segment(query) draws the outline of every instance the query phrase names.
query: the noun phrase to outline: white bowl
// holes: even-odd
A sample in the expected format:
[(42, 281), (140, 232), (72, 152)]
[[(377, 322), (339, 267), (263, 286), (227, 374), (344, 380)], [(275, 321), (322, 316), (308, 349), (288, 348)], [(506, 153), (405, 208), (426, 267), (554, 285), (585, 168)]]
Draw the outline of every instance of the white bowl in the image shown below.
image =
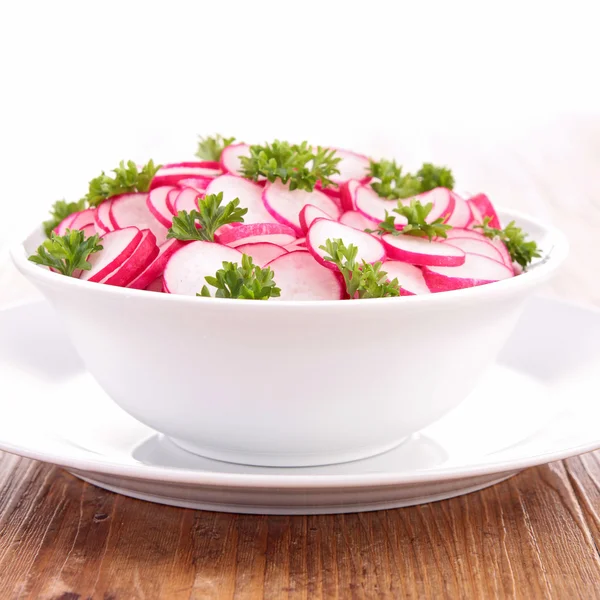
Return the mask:
[(163, 433), (182, 448), (215, 459), (262, 466), (302, 466), (335, 463), (364, 458), (388, 450), (457, 406), (471, 392), (485, 368), (493, 362), (513, 327), (528, 296), (557, 271), (569, 251), (563, 234), (521, 214), (504, 212), (503, 220), (515, 219), (541, 246), (545, 257), (523, 275), (484, 286), (430, 295), (357, 301), (307, 301), (273, 302), (199, 298), (139, 291), (86, 282), (53, 273), (26, 260), (43, 239), (38, 231), (11, 252), (15, 265), (46, 296), (61, 317), (76, 348), (91, 373), (110, 397), (136, 419)]

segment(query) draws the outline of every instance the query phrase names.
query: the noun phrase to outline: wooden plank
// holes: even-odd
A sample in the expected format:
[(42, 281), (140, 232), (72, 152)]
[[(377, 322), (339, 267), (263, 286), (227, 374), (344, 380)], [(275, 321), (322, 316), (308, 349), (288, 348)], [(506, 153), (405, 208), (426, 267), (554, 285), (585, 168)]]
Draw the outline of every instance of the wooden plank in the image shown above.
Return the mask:
[(164, 507), (112, 494), (78, 480), (60, 469), (4, 454), (0, 456), (0, 598), (176, 598), (390, 598), (600, 598), (600, 452), (530, 470), (487, 490), (442, 502), (403, 509), (348, 515), (304, 517), (233, 515)]

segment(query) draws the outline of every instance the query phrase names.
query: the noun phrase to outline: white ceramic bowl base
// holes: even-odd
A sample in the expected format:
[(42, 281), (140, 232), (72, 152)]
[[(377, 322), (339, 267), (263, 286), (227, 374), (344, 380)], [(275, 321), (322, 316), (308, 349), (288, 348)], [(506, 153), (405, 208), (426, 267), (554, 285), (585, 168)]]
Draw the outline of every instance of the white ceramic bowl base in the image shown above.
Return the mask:
[(85, 282), (51, 273), (25, 260), (41, 241), (37, 233), (11, 252), (16, 265), (54, 306), (86, 367), (110, 398), (136, 419), (174, 439), (181, 447), (218, 460), (265, 466), (301, 466), (330, 464), (368, 457), (397, 446), (401, 440), (431, 424), (457, 406), (472, 391), (509, 336), (527, 298), (556, 271), (566, 255), (568, 245), (560, 233), (526, 217), (513, 213), (504, 215), (504, 221), (514, 218), (537, 240), (545, 252), (545, 261), (524, 275), (477, 288), (428, 295), (360, 301), (264, 302), (211, 299), (144, 292)]
[(63, 466), (80, 477), (101, 487), (145, 500), (199, 509), (266, 514), (312, 514), (374, 510), (428, 502), (474, 491), (504, 479), (524, 468), (600, 448), (600, 407), (595, 392), (600, 386), (600, 314), (553, 301), (536, 299), (530, 302), (517, 328), (491, 368), (487, 370), (474, 392), (458, 407), (393, 450), (368, 459), (330, 466), (296, 468), (247, 466), (206, 459), (179, 449), (164, 436), (135, 420), (116, 405), (87, 372), (48, 304), (34, 304), (0, 312), (0, 416), (0, 449)]

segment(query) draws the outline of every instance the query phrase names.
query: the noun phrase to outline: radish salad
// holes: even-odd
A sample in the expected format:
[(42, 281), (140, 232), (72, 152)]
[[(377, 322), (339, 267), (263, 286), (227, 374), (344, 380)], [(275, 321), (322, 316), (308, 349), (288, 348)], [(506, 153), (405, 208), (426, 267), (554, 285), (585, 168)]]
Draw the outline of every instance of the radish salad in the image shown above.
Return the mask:
[(393, 160), (375, 160), (352, 151), (276, 141), (259, 145), (237, 144), (234, 138), (213, 137), (200, 138), (196, 160), (155, 166), (153, 160), (142, 166), (122, 161), (111, 176), (104, 173), (90, 181), (87, 194), (77, 202), (57, 201), (44, 225), (47, 238), (29, 260), (59, 274), (91, 282), (155, 292), (206, 297), (279, 301), (364, 299), (436, 293), (487, 284), (519, 275), (541, 253), (534, 242), (513, 221), (503, 227), (491, 201), (484, 193), (465, 198), (455, 192), (452, 171), (426, 162), (416, 173), (407, 173)]

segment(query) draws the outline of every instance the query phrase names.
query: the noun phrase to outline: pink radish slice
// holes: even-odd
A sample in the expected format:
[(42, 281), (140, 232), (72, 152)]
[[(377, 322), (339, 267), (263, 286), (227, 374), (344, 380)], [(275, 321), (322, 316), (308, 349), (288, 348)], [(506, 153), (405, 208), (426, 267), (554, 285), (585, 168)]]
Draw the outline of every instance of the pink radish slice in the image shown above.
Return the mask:
[(478, 240), (492, 245), (499, 253), (501, 257), (501, 261), (510, 268), (513, 268), (512, 261), (504, 243), (500, 240), (496, 238), (492, 239), (489, 238), (480, 233), (481, 229), (465, 229), (455, 228), (447, 231), (447, 241), (452, 244), (453, 244), (452, 240), (456, 238), (466, 238)]
[(186, 187), (190, 187), (195, 189), (199, 192), (204, 193), (206, 188), (210, 182), (213, 178), (190, 178), (178, 181), (178, 186), (182, 188)]
[(270, 301), (279, 300), (294, 300), (298, 301), (315, 300), (338, 300), (344, 298), (344, 290), (338, 277), (333, 271), (320, 265), (308, 252), (294, 251), (278, 257), (266, 265), (273, 270), (275, 284), (282, 290), (279, 298), (271, 298)]
[(384, 199), (378, 196), (376, 192), (369, 186), (360, 186), (356, 189), (355, 198), (356, 210), (372, 222), (372, 227), (386, 218), (386, 211), (390, 214), (395, 215), (395, 222), (397, 226), (404, 226), (407, 222), (406, 218), (400, 215), (396, 215), (392, 212), (397, 206), (397, 202)]
[(162, 275), (156, 279), (152, 282), (145, 288), (144, 289), (148, 291), (163, 293), (163, 289), (164, 283)]
[(268, 242), (283, 246), (294, 241), (296, 237), (294, 230), (287, 226), (277, 223), (247, 224), (243, 223), (236, 227), (230, 227), (221, 232), (222, 227), (216, 236), (219, 243), (235, 247), (242, 244), (262, 242)]
[(424, 238), (406, 235), (395, 236), (390, 234), (386, 234), (381, 238), (387, 254), (390, 258), (415, 265), (458, 266), (465, 262), (465, 253), (459, 248), (452, 246), (448, 243), (431, 242)]
[(111, 222), (116, 229), (120, 229), (131, 226), (137, 227), (140, 229), (150, 229), (155, 236), (158, 244), (162, 244), (166, 240), (167, 228), (159, 222), (149, 210), (146, 202), (147, 194), (143, 193), (134, 193), (130, 194), (124, 194), (114, 198), (111, 205), (109, 214)]
[(147, 204), (148, 208), (155, 218), (163, 225), (168, 228), (171, 227), (173, 215), (170, 210), (167, 203), (168, 194), (176, 188), (172, 186), (162, 186), (153, 189), (148, 195), (147, 200)]
[(471, 221), (470, 226), (478, 225), (483, 223), (483, 216), (481, 212), (477, 206), (469, 200), (466, 200), (471, 210), (473, 218), (472, 223)]
[(198, 200), (200, 199), (201, 195), (196, 189), (190, 187), (180, 190), (174, 201), (175, 214), (181, 211), (185, 211), (189, 212), (193, 210), (198, 210)]
[(450, 217), (446, 222), (449, 226), (462, 228), (467, 226), (473, 221), (473, 216), (468, 203), (462, 198), (453, 192), (455, 204), (454, 205), (454, 209)]
[(340, 200), (342, 209), (346, 211), (356, 211), (356, 193), (361, 184), (358, 180), (353, 179), (343, 183), (340, 187)]
[(478, 240), (473, 238), (463, 238), (453, 237), (449, 242), (445, 242), (461, 249), (466, 253), (473, 254), (477, 254), (491, 258), (500, 262), (504, 262), (502, 256), (495, 246), (487, 241)]
[(382, 270), (386, 272), (390, 281), (397, 278), (401, 288), (402, 295), (417, 295), (430, 293), (424, 278), (422, 270), (418, 267), (404, 262), (389, 260), (383, 263)]
[(311, 204), (309, 204), (304, 206), (300, 212), (299, 217), (301, 228), (304, 234), (306, 234), (312, 222), (319, 218), (331, 219), (330, 215), (325, 212), (319, 208)]
[(146, 229), (142, 231), (142, 238), (131, 256), (111, 273), (104, 277), (99, 283), (121, 287), (124, 287), (139, 275), (152, 262), (159, 252), (154, 234), (150, 230)]
[(112, 203), (112, 199), (106, 200), (97, 207), (95, 215), (95, 224), (98, 231), (103, 232), (108, 232), (114, 230), (114, 227), (111, 222), (110, 217), (110, 210)]
[(491, 217), (489, 224), (490, 227), (497, 228), (501, 228), (500, 221), (491, 201), (489, 199), (485, 194), (477, 194), (469, 199), (469, 203), (477, 208), (482, 217), (482, 218)]
[(464, 228), (454, 228), (446, 231), (447, 238), (445, 239), (450, 240), (454, 238), (467, 238), (476, 239), (482, 241), (488, 240), (485, 236), (479, 232), (482, 230), (476, 230)]
[(80, 230), (89, 225), (94, 224), (95, 220), (95, 215), (96, 209), (86, 209), (75, 214), (75, 216), (69, 225), (69, 229), (75, 230)]
[[(127, 285), (128, 288), (137, 289), (145, 289), (155, 279), (162, 276), (167, 263), (172, 254), (185, 245), (184, 243), (172, 237), (158, 247), (158, 253), (149, 265)], [(162, 281), (161, 288), (162, 290)]]
[(304, 237), (300, 237), (302, 238), (298, 238), (293, 242), (285, 246), (286, 250), (291, 251), (297, 250), (301, 250), (308, 251), (307, 247), (306, 246), (306, 238)]
[(432, 266), (424, 267), (423, 274), (429, 288), (433, 292), (447, 291), (477, 286), (512, 277), (513, 273), (508, 267), (499, 262), (484, 256), (473, 254), (468, 254), (463, 265), (456, 267), (446, 267)]
[(209, 161), (198, 161), (192, 162), (174, 163), (165, 165), (160, 168), (153, 179), (151, 184), (150, 189), (166, 185), (175, 185), (181, 180), (189, 178), (203, 178), (210, 179), (218, 176), (222, 173), (217, 163)]
[(201, 291), (202, 287), (206, 284), (205, 276), (214, 276), (217, 271), (222, 268), (222, 262), (227, 261), (241, 264), (242, 253), (235, 249), (212, 242), (196, 241), (188, 244), (176, 251), (167, 262), (164, 273), (164, 288), (168, 293), (194, 296)]
[(241, 166), (240, 156), (250, 156), (250, 146), (246, 144), (241, 143), (227, 146), (222, 151), (220, 159), (220, 166), (223, 172), (238, 175), (241, 173)]
[(299, 236), (304, 234), (301, 226), (299, 214), (305, 205), (310, 204), (321, 210), (331, 218), (337, 220), (341, 213), (337, 204), (325, 194), (315, 189), (311, 192), (298, 189), (291, 191), (288, 186), (279, 182), (268, 184), (263, 190), (262, 199), (267, 210), (277, 221), (293, 228)]
[(347, 211), (340, 217), (339, 222), (354, 228), (362, 230), (369, 229), (375, 229), (377, 225), (373, 221), (367, 218), (361, 213), (357, 211)]
[(70, 226), (71, 224), (78, 214), (79, 213), (74, 213), (69, 215), (58, 224), (53, 230), (57, 235), (61, 236), (65, 234), (66, 230), (71, 228)]
[(382, 243), (372, 235), (334, 221), (323, 219), (317, 219), (311, 226), (308, 232), (306, 240), (309, 251), (319, 263), (326, 267), (337, 271), (337, 266), (333, 263), (324, 259), (328, 252), (319, 247), (324, 245), (328, 239), (341, 239), (347, 247), (352, 244), (358, 248), (357, 260), (372, 263), (383, 260), (385, 256), (385, 251)]
[(336, 165), (340, 173), (332, 175), (330, 178), (334, 183), (339, 184), (355, 179), (364, 184), (370, 180), (370, 161), (368, 157), (351, 151), (340, 149), (332, 148), (335, 152), (335, 157), (343, 159)]
[(500, 254), (502, 258), (502, 262), (512, 270), (514, 271), (514, 267), (509, 253), (504, 243), (500, 239), (496, 238), (490, 239), (486, 238), (496, 249)]
[(277, 222), (266, 209), (262, 200), (263, 187), (246, 179), (233, 175), (227, 174), (216, 178), (209, 185), (206, 190), (206, 194), (212, 194), (223, 193), (223, 205), (239, 197), (241, 208), (248, 208), (248, 212), (244, 217), (244, 224)]
[(262, 267), (271, 261), (278, 257), (288, 253), (288, 250), (279, 245), (268, 242), (260, 242), (256, 243), (248, 243), (237, 246), (237, 250), (251, 257), (252, 257), (254, 263)]
[(98, 233), (96, 229), (95, 223), (91, 223), (91, 224), (84, 226), (81, 230), (84, 234), (84, 236), (86, 239), (91, 236), (95, 235)]
[(84, 271), (81, 275), (80, 279), (98, 282), (111, 273), (127, 260), (134, 252), (142, 238), (142, 232), (136, 227), (129, 227), (119, 230), (106, 233), (99, 240), (104, 249), (89, 256), (88, 261), (91, 265), (91, 269)]
[(322, 187), (318, 181), (314, 188), (323, 193), (333, 200), (336, 204), (341, 210), (341, 203), (340, 196), (341, 192), (339, 187), (335, 186)]
[(177, 215), (175, 207), (175, 201), (177, 197), (181, 191), (181, 187), (175, 186), (172, 190), (168, 192), (167, 197), (166, 203), (168, 208), (173, 216)]
[[(453, 213), (457, 196), (449, 189), (440, 187), (418, 195), (414, 197), (424, 205), (428, 203), (433, 203), (433, 207), (426, 220), (429, 224), (439, 218), (444, 218), (445, 223)], [(411, 199), (407, 199), (406, 202), (409, 203)]]

